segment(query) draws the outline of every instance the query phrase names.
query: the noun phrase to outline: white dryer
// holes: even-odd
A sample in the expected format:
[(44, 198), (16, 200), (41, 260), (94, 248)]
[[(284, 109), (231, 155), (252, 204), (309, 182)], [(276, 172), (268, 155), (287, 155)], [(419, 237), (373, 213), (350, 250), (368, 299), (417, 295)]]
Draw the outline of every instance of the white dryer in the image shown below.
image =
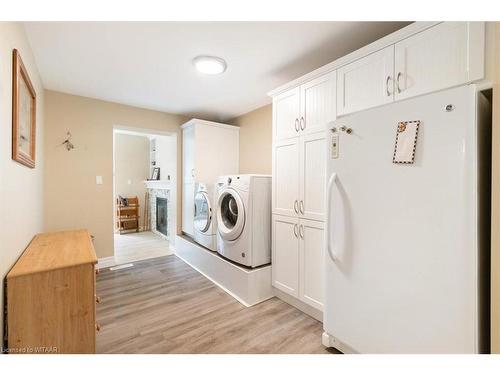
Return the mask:
[(219, 177), (217, 184), (218, 197), (217, 202), (217, 250), (223, 257), (248, 267), (257, 267), (271, 262), (271, 176), (263, 175), (229, 175)]
[(212, 188), (204, 184), (199, 183), (197, 186), (194, 199), (194, 210), (193, 233), (193, 239), (201, 245), (213, 251), (216, 251), (216, 229), (217, 229), (215, 212), (213, 202), (215, 195)]

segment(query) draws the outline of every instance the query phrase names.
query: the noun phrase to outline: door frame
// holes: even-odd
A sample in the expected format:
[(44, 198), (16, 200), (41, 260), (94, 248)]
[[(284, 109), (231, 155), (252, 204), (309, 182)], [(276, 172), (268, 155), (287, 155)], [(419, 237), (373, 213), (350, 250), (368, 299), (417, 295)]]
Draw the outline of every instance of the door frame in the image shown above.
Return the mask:
[[(180, 220), (179, 219), (179, 209), (182, 204), (178, 202), (181, 196), (177, 193), (182, 186), (182, 182), (179, 178), (179, 174), (182, 173), (180, 163), (179, 152), (180, 150), (178, 132), (165, 131), (154, 129), (127, 126), (116, 124), (114, 124), (112, 128), (112, 189), (110, 198), (113, 202), (112, 206), (111, 219), (113, 223), (113, 232), (115, 227), (115, 215), (116, 211), (115, 202), (116, 191), (115, 180), (115, 171), (116, 162), (115, 158), (116, 144), (116, 134), (120, 133), (141, 136), (151, 135), (152, 136), (165, 136), (174, 137), (176, 148), (175, 152), (176, 158), (175, 162), (176, 168), (175, 172), (176, 184), (170, 194), (171, 204), (175, 213), (172, 217), (173, 220), (172, 227), (175, 228), (175, 233), (171, 233), (170, 246), (172, 250), (173, 240), (175, 234), (179, 233)], [(114, 236), (113, 237), (113, 258), (115, 253), (115, 249)]]

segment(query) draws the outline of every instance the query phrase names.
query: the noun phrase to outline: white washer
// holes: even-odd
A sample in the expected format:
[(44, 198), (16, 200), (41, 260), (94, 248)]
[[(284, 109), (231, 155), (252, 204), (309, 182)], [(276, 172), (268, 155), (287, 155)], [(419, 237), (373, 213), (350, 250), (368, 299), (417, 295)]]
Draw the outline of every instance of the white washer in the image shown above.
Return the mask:
[(257, 267), (271, 262), (271, 176), (263, 175), (229, 175), (219, 177), (217, 184), (218, 197), (217, 204), (217, 250), (223, 257), (248, 267)]
[(217, 229), (215, 212), (213, 203), (213, 199), (215, 196), (212, 188), (204, 184), (197, 184), (194, 200), (194, 211), (193, 234), (193, 239), (201, 245), (213, 251), (216, 251), (216, 227)]

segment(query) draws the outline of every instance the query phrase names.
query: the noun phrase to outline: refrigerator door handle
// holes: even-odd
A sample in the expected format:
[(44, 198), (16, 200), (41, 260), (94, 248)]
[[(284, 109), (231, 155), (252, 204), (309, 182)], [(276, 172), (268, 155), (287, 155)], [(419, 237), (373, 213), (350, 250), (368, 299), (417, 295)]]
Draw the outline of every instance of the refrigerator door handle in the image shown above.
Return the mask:
[(336, 183), (337, 177), (337, 173), (332, 173), (332, 174), (328, 182), (327, 189), (327, 202), (326, 225), (325, 224), (326, 231), (326, 244), (328, 253), (332, 261), (336, 262), (338, 259), (338, 257), (333, 249), (331, 241), (331, 212), (332, 190), (333, 184)]

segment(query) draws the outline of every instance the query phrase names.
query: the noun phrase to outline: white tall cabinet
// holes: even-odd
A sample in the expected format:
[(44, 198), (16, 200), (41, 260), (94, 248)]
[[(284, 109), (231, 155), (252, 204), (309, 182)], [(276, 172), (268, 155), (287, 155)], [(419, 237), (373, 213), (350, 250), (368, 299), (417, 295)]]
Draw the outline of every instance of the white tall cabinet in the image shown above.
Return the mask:
[(329, 123), (335, 120), (336, 86), (336, 72), (329, 72), (273, 98), (273, 184), (272, 188), (273, 198), (273, 286), (280, 290), (317, 309), (322, 310), (323, 246), (323, 229), (325, 198), (326, 148), (326, 130)]
[(186, 234), (193, 236), (194, 202), (194, 197), (196, 193), (197, 183), (204, 183), (215, 191), (214, 185), (218, 176), (228, 174), (237, 174), (239, 170), (239, 128), (235, 126), (197, 119), (193, 119), (182, 125), (182, 142), (183, 146), (182, 153), (183, 160), (182, 164), (183, 178), (182, 205), (182, 231)]
[(485, 22), (416, 22), (400, 30), (268, 93), (273, 99), (273, 149), (272, 153), (273, 173), (272, 199), (273, 221), (272, 283), (274, 287), (294, 298), (300, 302), (319, 310), (323, 309), (323, 296), (325, 195), (327, 148), (327, 143), (334, 140), (327, 129), (332, 121), (350, 113), (481, 80), (485, 75)]

